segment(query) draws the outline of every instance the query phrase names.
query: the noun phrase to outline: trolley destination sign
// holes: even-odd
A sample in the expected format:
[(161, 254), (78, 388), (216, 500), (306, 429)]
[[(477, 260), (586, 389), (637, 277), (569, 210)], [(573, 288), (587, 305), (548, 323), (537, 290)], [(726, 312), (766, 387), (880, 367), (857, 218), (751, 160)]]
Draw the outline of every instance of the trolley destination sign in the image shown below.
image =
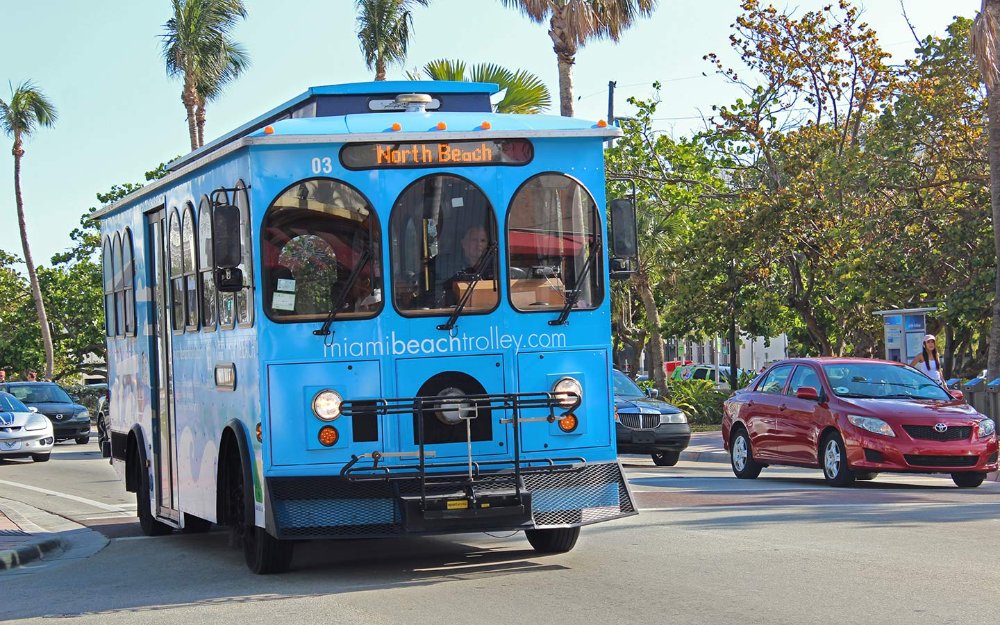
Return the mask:
[(488, 165), (523, 165), (529, 163), (533, 156), (533, 146), (526, 139), (505, 139), (501, 140), (476, 140), (441, 142), (410, 142), (353, 144), (345, 146), (341, 151), (340, 158), (344, 167), (352, 170), (371, 169), (440, 167)]

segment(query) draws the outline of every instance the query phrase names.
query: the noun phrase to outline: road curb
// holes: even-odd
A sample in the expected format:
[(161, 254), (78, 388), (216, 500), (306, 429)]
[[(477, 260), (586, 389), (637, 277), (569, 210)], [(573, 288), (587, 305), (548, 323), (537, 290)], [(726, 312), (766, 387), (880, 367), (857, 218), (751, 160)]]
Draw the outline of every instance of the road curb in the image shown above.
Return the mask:
[(59, 550), (63, 547), (63, 541), (57, 537), (49, 537), (45, 538), (33, 538), (28, 540), (23, 544), (11, 549), (0, 550), (0, 571), (9, 570), (42, 559), (51, 552)]
[(695, 462), (704, 462), (729, 464), (730, 460), (729, 454), (724, 451), (683, 451), (680, 455), (680, 460)]

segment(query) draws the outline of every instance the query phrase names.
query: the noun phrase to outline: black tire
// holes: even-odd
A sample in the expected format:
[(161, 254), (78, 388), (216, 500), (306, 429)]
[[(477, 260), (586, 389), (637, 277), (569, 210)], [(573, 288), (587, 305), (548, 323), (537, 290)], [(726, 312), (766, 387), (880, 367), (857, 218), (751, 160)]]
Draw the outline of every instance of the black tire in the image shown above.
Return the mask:
[(675, 466), (679, 460), (680, 452), (674, 451), (661, 451), (652, 453), (651, 455), (653, 462), (656, 466)]
[(246, 564), (251, 571), (260, 575), (286, 572), (290, 566), (294, 552), (294, 542), (278, 540), (254, 524), (253, 516), (248, 516), (248, 512), (253, 509), (247, 502), (253, 501), (250, 485), (245, 485), (241, 463), (237, 456), (230, 464), (230, 503), (233, 537), (238, 547), (242, 547)]
[(731, 465), (735, 476), (740, 479), (756, 479), (764, 466), (757, 462), (753, 459), (751, 443), (747, 431), (741, 427), (733, 434), (730, 447)]
[(525, 530), (526, 538), (537, 553), (566, 553), (573, 549), (578, 539), (580, 532), (580, 527)]
[(955, 484), (961, 488), (975, 488), (981, 485), (985, 479), (987, 475), (985, 472), (955, 472), (951, 474), (951, 476)]
[(98, 443), (103, 455), (105, 447), (105, 443), (109, 441), (109, 435), (107, 429), (105, 414), (99, 414), (97, 421), (97, 429)]
[(75, 438), (75, 442), (80, 445), (84, 445), (89, 443), (90, 439), (90, 435), (88, 434), (84, 436), (80, 436)]
[(213, 524), (208, 520), (185, 513), (184, 516), (184, 524), (182, 530), (183, 533), (188, 534), (193, 534), (206, 533), (211, 529)]
[(878, 476), (878, 472), (855, 472), (855, 479), (858, 481), (869, 481), (873, 480)]
[(137, 489), (136, 493), (137, 507), (137, 514), (142, 531), (147, 536), (158, 536), (172, 533), (171, 527), (155, 519), (151, 511), (149, 474), (136, 458), (134, 465)]
[(823, 469), (825, 479), (828, 484), (835, 487), (846, 487), (852, 485), (856, 478), (855, 472), (851, 471), (848, 465), (846, 450), (842, 438), (839, 433), (833, 432), (823, 437), (820, 449), (820, 463)]
[(32, 458), (33, 462), (39, 463), (42, 462), (46, 462), (50, 460), (50, 456), (49, 452), (44, 454), (32, 454), (31, 458)]

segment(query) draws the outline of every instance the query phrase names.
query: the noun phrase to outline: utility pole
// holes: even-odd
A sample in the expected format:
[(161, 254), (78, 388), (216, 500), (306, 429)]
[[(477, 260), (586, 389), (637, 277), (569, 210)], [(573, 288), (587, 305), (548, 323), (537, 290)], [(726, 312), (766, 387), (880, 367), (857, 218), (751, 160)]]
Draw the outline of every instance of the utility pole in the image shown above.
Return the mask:
[[(613, 126), (615, 122), (614, 111), (614, 92), (616, 85), (616, 81), (609, 81), (608, 86), (608, 111), (607, 122), (609, 126)], [(613, 147), (613, 139), (608, 139), (608, 147)]]
[(730, 309), (729, 347), (730, 355), (730, 385), (732, 391), (736, 391), (738, 383), (737, 370), (737, 345), (736, 316), (737, 300), (739, 291), (739, 287), (736, 278), (736, 260), (732, 259), (729, 269), (729, 277), (732, 290)]

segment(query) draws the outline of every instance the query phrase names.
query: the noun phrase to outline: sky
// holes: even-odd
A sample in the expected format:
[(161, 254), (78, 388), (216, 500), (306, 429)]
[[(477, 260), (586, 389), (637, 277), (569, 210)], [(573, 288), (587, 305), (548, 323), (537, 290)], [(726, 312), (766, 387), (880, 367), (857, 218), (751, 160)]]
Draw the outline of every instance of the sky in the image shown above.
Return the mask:
[[(0, 0), (6, 25), (0, 41), (0, 99), (9, 100), (11, 85), (31, 79), (59, 110), (55, 127), (38, 129), (28, 142), (22, 164), (22, 186), (29, 238), (35, 263), (48, 266), (52, 255), (72, 246), (69, 234), (89, 207), (99, 205), (95, 195), (123, 182), (143, 182), (145, 172), (190, 150), (179, 80), (166, 77), (160, 34), (169, 16), (170, 0), (46, 0), (31, 2)], [(593, 120), (607, 118), (608, 81), (616, 81), (615, 114), (629, 115), (628, 96), (650, 97), (654, 80), (663, 84), (656, 122), (660, 129), (680, 135), (695, 129), (714, 104), (731, 103), (739, 94), (714, 73), (702, 56), (713, 51), (735, 66), (728, 40), (740, 0), (660, 0), (655, 14), (627, 30), (619, 43), (593, 41), (579, 51), (574, 71), (576, 116)], [(357, 43), (354, 0), (245, 0), (249, 16), (232, 33), (251, 56), (251, 68), (207, 109), (206, 143), (314, 86), (372, 80)], [(548, 86), (558, 115), (557, 65), (546, 29), (496, 0), (431, 0), (429, 7), (415, 7), (413, 37), (405, 66), (391, 66), (388, 79), (404, 79), (404, 72), (439, 58), (462, 59), (470, 64), (488, 62), (535, 72)], [(897, 0), (855, 0), (895, 63), (912, 56), (915, 43)], [(904, 0), (907, 14), (918, 36), (943, 35), (954, 15), (974, 17), (981, 0)], [(14, 199), (12, 141), (0, 134), (0, 249), (22, 256)], [(816, 9), (831, 1), (801, 0), (792, 3), (776, 2), (777, 8)]]

